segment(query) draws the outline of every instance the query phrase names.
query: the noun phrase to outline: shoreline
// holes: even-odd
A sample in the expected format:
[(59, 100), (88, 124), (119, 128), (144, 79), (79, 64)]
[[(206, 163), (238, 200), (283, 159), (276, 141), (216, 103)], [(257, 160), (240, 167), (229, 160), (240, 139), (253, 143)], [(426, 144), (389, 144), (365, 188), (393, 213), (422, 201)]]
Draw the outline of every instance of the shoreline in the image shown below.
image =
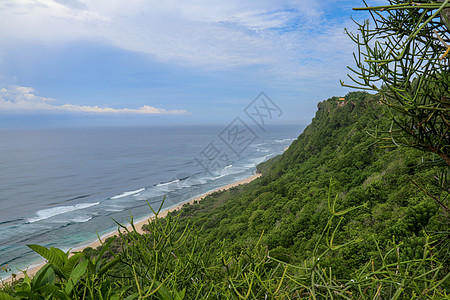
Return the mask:
[[(179, 210), (186, 204), (192, 204), (196, 201), (200, 201), (211, 194), (215, 192), (223, 190), (227, 190), (237, 186), (249, 183), (257, 178), (261, 177), (263, 175), (258, 173), (259, 174), (254, 174), (248, 177), (232, 183), (216, 188), (205, 193), (195, 197), (185, 202), (180, 203), (176, 205), (160, 211), (158, 215), (159, 218), (163, 218), (167, 216), (168, 213)], [(151, 214), (141, 218), (134, 223), (137, 232), (141, 234), (144, 233), (142, 226), (146, 224), (155, 217)], [(90, 247), (94, 249), (102, 245), (98, 239), (85, 246), (82, 246), (78, 248), (74, 248), (71, 252), (77, 252)], [(108, 238), (116, 235), (118, 230), (107, 233), (101, 236), (102, 243)], [(133, 227), (128, 223), (126, 226), (127, 229), (131, 231)]]
[[(197, 201), (201, 200), (215, 192), (223, 190), (227, 190), (240, 185), (247, 184), (256, 179), (262, 176), (259, 172), (248, 177), (214, 189), (193, 198), (185, 202), (180, 203), (176, 205), (163, 210), (158, 214), (158, 217), (163, 218), (170, 212), (176, 211), (181, 209), (185, 204), (192, 204)], [(93, 241), (86, 245), (71, 249), (69, 253), (79, 252), (85, 249), (90, 247), (95, 249), (103, 243), (110, 237), (117, 235), (119, 229), (103, 234), (100, 238)], [(153, 214), (141, 218), (134, 223), (135, 228), (137, 232), (141, 234), (144, 233), (142, 226), (147, 223), (154, 218)], [(26, 274), (30, 277), (34, 276), (46, 263), (46, 262), (36, 264), (32, 265), (25, 269)], [(11, 283), (13, 280), (12, 276), (10, 276), (0, 280), (0, 286), (6, 283)], [(20, 271), (14, 274), (16, 274), (15, 280), (25, 277), (24, 272)], [(126, 226), (127, 229), (131, 231), (133, 227), (128, 223)]]

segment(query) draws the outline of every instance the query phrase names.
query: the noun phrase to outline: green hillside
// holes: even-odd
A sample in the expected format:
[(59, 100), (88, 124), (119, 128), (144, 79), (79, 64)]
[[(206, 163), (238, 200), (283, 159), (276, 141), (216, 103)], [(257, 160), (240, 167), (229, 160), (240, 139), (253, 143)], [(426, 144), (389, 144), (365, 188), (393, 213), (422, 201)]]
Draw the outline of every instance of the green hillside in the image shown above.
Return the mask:
[(365, 205), (345, 216), (337, 233), (337, 240), (361, 239), (361, 242), (353, 244), (327, 258), (338, 275), (348, 276), (377, 254), (375, 238), (381, 248), (389, 248), (390, 241), (404, 242), (399, 251), (404, 260), (421, 257), (424, 240), (424, 230), (429, 234), (441, 230), (443, 224), (449, 224), (435, 202), (412, 183), (412, 180), (422, 187), (437, 192), (434, 176), (440, 171), (437, 167), (431, 167), (429, 161), (435, 159), (432, 155), (407, 148), (381, 149), (364, 129), (371, 130), (388, 128), (389, 124), (383, 114), (384, 109), (376, 97), (359, 91), (347, 94), (345, 102), (335, 97), (319, 103), (317, 113), (311, 123), (283, 155), (261, 164), (259, 168), (264, 176), (252, 182), (249, 186), (236, 191), (225, 192), (214, 197), (209, 197), (200, 203), (186, 208), (180, 213), (181, 220), (193, 222), (196, 226), (203, 229), (201, 235), (208, 243), (224, 240), (230, 245), (242, 247), (251, 239), (257, 239), (264, 230), (263, 242), (273, 251), (272, 255), (285, 261), (298, 263), (309, 257), (329, 218), (327, 206), (328, 188), (332, 182), (331, 194), (337, 195), (337, 211), (357, 206)]
[(87, 249), (76, 258), (69, 258), (56, 249), (32, 248), (45, 257), (49, 262), (33, 280), (26, 279), (4, 289), (1, 299), (242, 299), (444, 299), (450, 294), (449, 273), (449, 220), (436, 201), (448, 205), (448, 193), (441, 188), (446, 168), (439, 166), (437, 156), (409, 148), (381, 148), (369, 133), (390, 129), (390, 125), (378, 96), (362, 92), (351, 92), (342, 101), (335, 97), (319, 103), (317, 112), (311, 123), (285, 153), (257, 166), (263, 176), (246, 185), (215, 193), (192, 205), (186, 204), (181, 211), (149, 223), (145, 236), (130, 232), (97, 249)]

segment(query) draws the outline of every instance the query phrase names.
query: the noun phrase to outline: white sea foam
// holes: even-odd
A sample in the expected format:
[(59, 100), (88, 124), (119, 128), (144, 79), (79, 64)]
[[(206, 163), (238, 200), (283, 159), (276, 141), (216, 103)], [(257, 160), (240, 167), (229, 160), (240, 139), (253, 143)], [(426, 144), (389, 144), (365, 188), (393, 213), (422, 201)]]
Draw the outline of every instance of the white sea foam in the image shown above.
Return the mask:
[(122, 209), (118, 208), (106, 208), (105, 211), (112, 212), (120, 212), (124, 210), (122, 207)]
[(145, 190), (145, 188), (141, 188), (141, 189), (133, 191), (125, 192), (119, 195), (117, 195), (110, 198), (112, 199), (117, 199), (125, 197), (132, 195), (137, 194)]
[(105, 207), (104, 210), (110, 212), (119, 212), (124, 210), (124, 207), (123, 207), (119, 205), (109, 205)]
[(165, 186), (176, 183), (180, 181), (181, 180), (178, 179), (168, 182), (158, 184), (155, 186), (160, 187)]
[(273, 154), (270, 154), (260, 157), (251, 158), (247, 161), (250, 162), (245, 164), (242, 166), (246, 169), (254, 168), (260, 163), (264, 161), (272, 155)]
[(296, 139), (292, 138), (286, 138), (288, 139), (274, 140), (274, 141), (278, 143), (282, 143), (290, 141), (294, 141)]
[(90, 216), (79, 216), (81, 217), (77, 217), (71, 220), (71, 222), (82, 223), (84, 223), (92, 219), (92, 217)]
[(27, 221), (28, 223), (32, 223), (50, 218), (57, 215), (63, 214), (69, 212), (83, 209), (91, 207), (99, 204), (99, 202), (94, 202), (96, 203), (82, 203), (74, 205), (68, 206), (61, 206), (47, 209), (41, 210), (36, 213), (37, 216), (32, 218), (28, 218)]
[(168, 192), (155, 187), (151, 187), (153, 188), (149, 188), (135, 196), (134, 197), (135, 200), (140, 200), (138, 201), (145, 200), (149, 200), (150, 198), (159, 197), (160, 197), (166, 194)]

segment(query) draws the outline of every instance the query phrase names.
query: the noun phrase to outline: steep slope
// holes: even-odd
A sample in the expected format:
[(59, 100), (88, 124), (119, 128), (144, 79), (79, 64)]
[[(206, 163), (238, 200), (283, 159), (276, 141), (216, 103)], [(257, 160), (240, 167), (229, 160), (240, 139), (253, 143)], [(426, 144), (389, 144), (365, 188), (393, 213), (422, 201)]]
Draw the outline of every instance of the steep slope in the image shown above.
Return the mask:
[(438, 170), (429, 167), (423, 168), (423, 161), (428, 161), (434, 157), (411, 149), (381, 149), (364, 129), (372, 130), (390, 127), (383, 115), (383, 108), (376, 96), (361, 92), (348, 93), (344, 102), (335, 97), (319, 103), (316, 115), (310, 124), (284, 154), (260, 165), (259, 169), (264, 176), (245, 187), (212, 195), (198, 204), (185, 207), (181, 213), (181, 220), (192, 222), (202, 230), (201, 235), (209, 244), (224, 240), (230, 248), (242, 248), (259, 238), (260, 234), (264, 231), (263, 239), (272, 255), (286, 261), (298, 263), (308, 258), (329, 218), (327, 203), (330, 179), (332, 183), (331, 193), (338, 196), (337, 209), (345, 209), (364, 204), (365, 207), (352, 212), (346, 216), (337, 232), (336, 241), (346, 241), (359, 238), (362, 242), (350, 245), (340, 252), (327, 257), (329, 264), (342, 275), (354, 271), (377, 253), (375, 239), (382, 248), (388, 247), (393, 239), (404, 242), (400, 253), (405, 259), (419, 257), (420, 246), (424, 243), (423, 228), (430, 232), (435, 231), (445, 220), (435, 203), (411, 182), (416, 182), (426, 189), (435, 189), (433, 176)]

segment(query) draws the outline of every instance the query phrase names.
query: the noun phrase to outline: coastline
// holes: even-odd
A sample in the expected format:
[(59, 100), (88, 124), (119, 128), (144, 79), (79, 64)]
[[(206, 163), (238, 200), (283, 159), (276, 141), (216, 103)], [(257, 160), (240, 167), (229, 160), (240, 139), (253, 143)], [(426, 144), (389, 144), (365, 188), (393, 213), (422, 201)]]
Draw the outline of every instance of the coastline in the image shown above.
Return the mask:
[[(223, 190), (227, 190), (240, 185), (247, 184), (263, 175), (259, 173), (257, 173), (245, 178), (240, 180), (217, 188), (200, 195), (189, 200), (168, 208), (161, 211), (158, 216), (161, 218), (165, 217), (170, 212), (176, 211), (181, 209), (186, 203), (192, 204), (197, 201), (201, 200), (213, 193), (219, 191)], [(86, 245), (73, 249), (69, 252), (78, 252), (90, 247), (95, 249), (103, 243), (108, 238), (118, 234), (118, 230), (116, 230), (105, 234), (100, 237), (100, 240), (96, 240)], [(154, 218), (153, 214), (142, 218), (135, 222), (134, 223), (137, 232), (143, 234), (142, 226), (147, 223)], [(25, 271), (28, 276), (31, 277), (37, 273), (47, 262), (42, 262), (42, 263), (29, 266)], [(10, 276), (0, 281), (0, 285), (7, 283), (11, 283), (13, 280), (12, 276)], [(17, 271), (15, 279), (23, 278), (25, 273)], [(132, 229), (131, 223), (126, 225), (127, 229), (131, 231)]]
[[(253, 174), (253, 175), (238, 181), (222, 186), (190, 199), (188, 201), (180, 203), (176, 205), (163, 210), (159, 213), (158, 218), (164, 218), (170, 212), (176, 211), (181, 209), (185, 204), (192, 204), (196, 201), (200, 201), (211, 194), (218, 191), (225, 190), (244, 184), (246, 184), (252, 181), (261, 176), (261, 174)], [(117, 234), (117, 230), (112, 232), (105, 234), (101, 236), (101, 243), (98, 239), (88, 245), (73, 249), (71, 252), (77, 251), (81, 251), (86, 248), (90, 247), (95, 249), (103, 243), (108, 238), (113, 236)], [(155, 217), (153, 214), (142, 218), (135, 222), (134, 223), (137, 232), (141, 234), (144, 233), (142, 226), (146, 224)], [(131, 224), (127, 224), (127, 229), (131, 231), (132, 227)]]

